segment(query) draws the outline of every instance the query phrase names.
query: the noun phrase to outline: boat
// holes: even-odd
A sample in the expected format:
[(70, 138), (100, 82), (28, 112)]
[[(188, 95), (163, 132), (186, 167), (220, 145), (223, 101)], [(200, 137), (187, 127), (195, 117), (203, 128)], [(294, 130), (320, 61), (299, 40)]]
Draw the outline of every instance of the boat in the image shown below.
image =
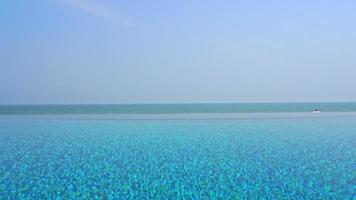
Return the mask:
[(320, 112), (317, 107), (313, 112), (314, 113), (320, 113)]

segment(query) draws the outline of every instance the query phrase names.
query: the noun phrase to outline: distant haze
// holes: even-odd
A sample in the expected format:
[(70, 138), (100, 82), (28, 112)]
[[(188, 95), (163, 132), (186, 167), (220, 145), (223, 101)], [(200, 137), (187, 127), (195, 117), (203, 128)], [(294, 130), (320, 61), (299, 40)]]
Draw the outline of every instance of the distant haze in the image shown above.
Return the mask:
[(356, 101), (356, 0), (308, 0), (288, 1), (284, 0), (220, 1), (199, 0), (165, 1), (161, 0), (150, 1), (82, 0), (38, 0), (34, 1), (0, 1), (0, 104), (141, 103), (168, 102), (277, 102), (300, 101)]

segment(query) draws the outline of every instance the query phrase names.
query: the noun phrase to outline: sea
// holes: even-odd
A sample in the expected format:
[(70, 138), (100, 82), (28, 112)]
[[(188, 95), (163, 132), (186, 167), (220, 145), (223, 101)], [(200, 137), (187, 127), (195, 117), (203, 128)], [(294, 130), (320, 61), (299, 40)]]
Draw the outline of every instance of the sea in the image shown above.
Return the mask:
[[(201, 104), (137, 104), (103, 105), (0, 105), (0, 199), (224, 199), (356, 199), (356, 102), (313, 103), (231, 103)], [(311, 112), (317, 108), (321, 113)]]

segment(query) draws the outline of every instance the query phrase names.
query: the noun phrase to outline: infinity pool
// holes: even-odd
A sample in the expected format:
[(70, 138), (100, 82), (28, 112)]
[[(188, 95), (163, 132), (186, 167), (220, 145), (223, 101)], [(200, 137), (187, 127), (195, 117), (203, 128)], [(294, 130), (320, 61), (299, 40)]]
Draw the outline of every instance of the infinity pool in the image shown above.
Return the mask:
[(13, 117), (0, 117), (0, 199), (355, 199), (356, 192), (356, 117), (295, 118), (231, 119), (143, 119), (81, 119), (11, 116)]

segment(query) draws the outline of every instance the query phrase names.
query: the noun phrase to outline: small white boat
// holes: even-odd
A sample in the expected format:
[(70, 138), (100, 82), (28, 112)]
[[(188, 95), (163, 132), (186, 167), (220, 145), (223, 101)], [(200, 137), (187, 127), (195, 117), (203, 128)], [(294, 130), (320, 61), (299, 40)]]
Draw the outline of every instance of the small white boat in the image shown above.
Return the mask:
[(315, 113), (320, 113), (320, 112), (317, 108), (312, 112)]

